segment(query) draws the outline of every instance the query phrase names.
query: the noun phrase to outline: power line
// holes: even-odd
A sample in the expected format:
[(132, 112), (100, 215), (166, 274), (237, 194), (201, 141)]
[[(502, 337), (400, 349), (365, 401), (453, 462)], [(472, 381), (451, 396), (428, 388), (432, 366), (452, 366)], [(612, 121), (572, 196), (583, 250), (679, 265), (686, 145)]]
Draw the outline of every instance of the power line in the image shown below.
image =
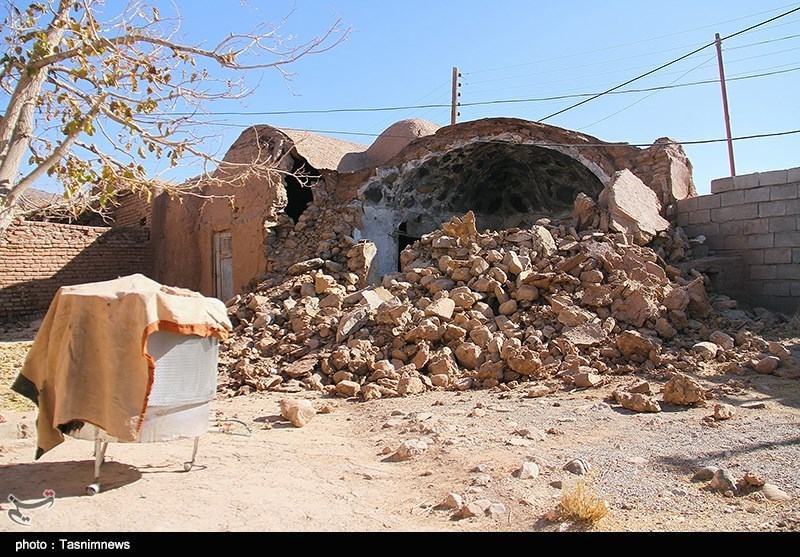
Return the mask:
[[(540, 147), (568, 147), (573, 148), (596, 147), (611, 147), (616, 148), (622, 145), (643, 148), (651, 147), (653, 143), (572, 143), (538, 142), (532, 145)], [(394, 135), (387, 135), (375, 133), (339, 131), (305, 128), (295, 128), (284, 127), (275, 129), (330, 135), (342, 135), (397, 138), (408, 139), (408, 136)], [(800, 129), (773, 132), (734, 137), (730, 139), (733, 141), (740, 141), (800, 134)], [(728, 142), (727, 138), (714, 139), (660, 142), (661, 145), (695, 145)], [(251, 125), (222, 123), (216, 123), (212, 125), (245, 129), (255, 128)], [(511, 141), (501, 140), (486, 140), (485, 143), (509, 144)]]
[[(461, 103), (461, 106), (474, 106), (498, 104), (506, 104), (534, 102), (542, 102), (575, 98), (583, 98), (596, 96), (602, 93), (577, 93), (575, 94), (569, 94), (545, 97), (480, 101)], [(718, 79), (710, 79), (680, 84), (676, 84), (644, 88), (619, 90), (607, 93), (611, 95), (637, 93), (665, 90), (707, 84), (718, 83)], [(800, 67), (756, 74), (745, 75), (728, 78), (728, 81), (751, 79), (793, 72), (800, 70)]]
[(581, 130), (591, 127), (608, 119), (616, 115), (657, 94), (668, 87), (673, 86), (678, 81), (690, 73), (698, 69), (704, 65), (709, 61), (715, 59), (715, 55), (684, 73), (667, 86), (655, 90), (644, 97), (637, 100), (631, 104), (619, 110), (586, 126), (579, 128)]
[[(712, 41), (704, 46), (660, 66), (603, 92), (574, 104), (549, 115), (539, 120), (541, 123), (549, 119), (578, 107), (647, 76), (657, 72), (667, 67), (685, 59), (717, 43)], [(722, 38), (722, 40), (726, 40), (742, 34), (798, 11), (800, 11), (800, 6), (771, 18)]]
[[(588, 78), (601, 76), (652, 67), (648, 65), (640, 65), (635, 67), (623, 68), (616, 68), (612, 71), (548, 81), (501, 87), (476, 91), (471, 90), (472, 95), (523, 88), (538, 87), (545, 84), (554, 83), (579, 79), (584, 80)], [(682, 49), (686, 47), (677, 47), (654, 53), (650, 53), (612, 60), (557, 69), (495, 79), (470, 82), (466, 81), (467, 85), (507, 80), (556, 73), (588, 67), (595, 67), (603, 64), (647, 56), (664, 52)], [(772, 43), (793, 38), (800, 37), (798, 34), (733, 47), (727, 47), (729, 51)], [(788, 49), (730, 61), (729, 64), (760, 57), (775, 55), (797, 49)]]
[[(512, 104), (541, 102), (592, 97), (603, 93), (579, 93), (539, 97), (478, 101), (459, 103), (464, 107), (504, 104)], [(644, 88), (616, 90), (606, 94), (613, 95), (651, 92), (707, 84), (718, 83), (717, 78), (692, 82)], [(337, 112), (347, 112), (351, 111), (360, 112), (403, 110), (418, 110), (427, 109), (427, 113), (437, 109), (450, 108), (450, 104), (413, 105), (398, 107), (355, 108), (330, 109)], [(256, 116), (304, 114), (308, 111), (283, 111), (267, 112), (229, 111), (227, 112), (206, 112), (202, 114), (209, 116)], [(798, 71), (800, 67), (793, 67), (788, 69), (752, 74), (748, 74), (730, 77), (728, 81), (746, 80), (765, 77)], [(168, 114), (176, 116), (192, 115), (193, 113), (172, 112)], [(328, 113), (328, 110), (321, 110), (316, 112)]]
[(562, 60), (562, 59), (605, 51), (643, 43), (684, 34), (714, 27), (725, 24), (730, 23), (776, 11), (796, 4), (788, 4), (773, 9), (744, 16), (737, 18), (695, 28), (687, 30), (622, 44), (603, 48), (580, 52), (548, 59), (524, 63), (501, 67), (478, 70), (464, 73), (466, 75), (484, 73), (509, 69), (542, 63), (552, 61)]

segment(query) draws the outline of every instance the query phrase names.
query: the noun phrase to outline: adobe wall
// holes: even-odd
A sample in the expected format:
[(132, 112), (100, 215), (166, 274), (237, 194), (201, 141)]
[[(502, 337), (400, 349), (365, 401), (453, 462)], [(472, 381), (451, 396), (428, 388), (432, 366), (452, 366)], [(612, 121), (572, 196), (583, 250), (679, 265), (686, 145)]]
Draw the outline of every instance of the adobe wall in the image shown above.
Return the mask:
[(0, 322), (9, 322), (44, 313), (59, 287), (69, 285), (108, 280), (135, 273), (152, 276), (152, 252), (149, 239), (149, 230), (145, 228), (112, 228), (68, 225), (45, 222), (18, 221), (9, 228), (0, 242)]
[(682, 227), (690, 237), (706, 236), (705, 244), (713, 252), (720, 255), (735, 255), (742, 258), (746, 266), (745, 287), (749, 303), (791, 314), (800, 304), (800, 167), (790, 169), (756, 173), (714, 180), (711, 184), (711, 194), (677, 201), (677, 224)]
[[(285, 190), (279, 183), (280, 179), (253, 172), (247, 172), (237, 166), (260, 161), (267, 156), (259, 149), (251, 130), (247, 130), (233, 145), (225, 156), (223, 165), (210, 176), (204, 178), (199, 196), (185, 195), (180, 202), (163, 193), (154, 199), (152, 215), (152, 231), (155, 256), (155, 279), (161, 283), (190, 289), (208, 296), (216, 296), (213, 241), (215, 233), (232, 232), (233, 280), (235, 292), (239, 292), (256, 275), (264, 272), (267, 230), (277, 224), (279, 214), (287, 203)], [(281, 163), (291, 165), (292, 158), (288, 155)]]
[(152, 219), (152, 203), (149, 201), (144, 193), (129, 193), (124, 194), (119, 200), (118, 206), (114, 207), (111, 213), (111, 224), (115, 227), (149, 227)]

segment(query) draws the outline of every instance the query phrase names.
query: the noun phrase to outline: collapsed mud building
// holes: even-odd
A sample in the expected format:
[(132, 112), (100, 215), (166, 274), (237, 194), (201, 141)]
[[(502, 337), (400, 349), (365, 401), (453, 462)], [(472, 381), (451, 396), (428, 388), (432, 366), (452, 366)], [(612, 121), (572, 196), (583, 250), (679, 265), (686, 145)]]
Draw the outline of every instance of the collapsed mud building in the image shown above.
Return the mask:
[[(478, 229), (499, 230), (529, 226), (541, 218), (558, 218), (571, 214), (577, 193), (596, 199), (618, 171), (627, 169), (652, 190), (659, 209), (696, 194), (689, 162), (680, 146), (662, 138), (646, 149), (604, 142), (594, 137), (534, 122), (498, 117), (441, 128), (421, 120), (405, 120), (392, 125), (368, 147), (310, 133), (259, 126), (246, 130), (233, 145), (211, 179), (230, 184), (209, 186), (203, 192), (218, 199), (186, 198), (180, 205), (162, 196), (153, 208), (153, 238), (161, 282), (177, 284), (225, 299), (240, 291), (256, 275), (279, 271), (300, 260), (312, 258), (335, 259), (338, 236), (370, 240), (376, 248), (375, 261), (371, 263), (369, 283), (377, 283), (384, 274), (398, 270), (399, 254), (406, 245), (437, 228), (453, 216), (474, 212)], [(277, 167), (280, 174), (239, 170), (253, 162)]]
[[(672, 389), (690, 403), (704, 399), (704, 389), (679, 371), (715, 364), (731, 372), (795, 373), (794, 357), (785, 349), (757, 335), (776, 320), (769, 311), (744, 311), (732, 298), (714, 293), (709, 275), (698, 272), (691, 253), (704, 247), (673, 224), (675, 203), (696, 196), (691, 165), (679, 144), (664, 138), (645, 148), (613, 143), (559, 128), (517, 119), (487, 119), (441, 128), (421, 120), (398, 121), (368, 147), (305, 133), (257, 125), (242, 134), (213, 178), (237, 184), (204, 192), (218, 197), (187, 199), (181, 204), (158, 199), (153, 212), (153, 236), (160, 280), (226, 299), (235, 333), (222, 348), (223, 389), (234, 395), (257, 390), (312, 389), (365, 399), (410, 394), (430, 389), (508, 388), (535, 381), (541, 395), (560, 385), (592, 386), (608, 375), (643, 371), (683, 381)], [(660, 409), (648, 389), (617, 393), (619, 403), (642, 412)], [(257, 160), (278, 168), (268, 176), (238, 173), (237, 164)]]

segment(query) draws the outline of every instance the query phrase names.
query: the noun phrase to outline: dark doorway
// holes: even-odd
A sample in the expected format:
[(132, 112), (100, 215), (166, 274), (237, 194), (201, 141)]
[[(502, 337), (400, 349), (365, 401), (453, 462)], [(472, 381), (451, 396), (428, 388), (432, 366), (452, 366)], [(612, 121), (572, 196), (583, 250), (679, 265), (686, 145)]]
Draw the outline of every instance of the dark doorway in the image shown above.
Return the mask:
[(399, 226), (397, 235), (398, 241), (397, 264), (398, 271), (401, 270), (400, 253), (408, 246), (420, 239), (420, 237), (411, 235), (408, 234), (407, 226), (407, 222), (403, 221)]
[(296, 224), (300, 216), (307, 208), (309, 203), (313, 202), (313, 194), (310, 187), (304, 187), (295, 175), (287, 175), (285, 179), (287, 196), (288, 201), (284, 210), (285, 214), (289, 216)]

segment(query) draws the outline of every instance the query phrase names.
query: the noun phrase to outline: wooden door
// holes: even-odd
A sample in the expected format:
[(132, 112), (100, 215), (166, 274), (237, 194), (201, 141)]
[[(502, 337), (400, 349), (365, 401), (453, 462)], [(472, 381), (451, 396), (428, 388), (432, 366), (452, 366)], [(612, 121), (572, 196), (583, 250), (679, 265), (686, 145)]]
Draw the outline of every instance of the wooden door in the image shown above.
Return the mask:
[(214, 259), (215, 281), (215, 296), (225, 302), (234, 296), (233, 269), (232, 238), (231, 232), (221, 232), (214, 235)]

